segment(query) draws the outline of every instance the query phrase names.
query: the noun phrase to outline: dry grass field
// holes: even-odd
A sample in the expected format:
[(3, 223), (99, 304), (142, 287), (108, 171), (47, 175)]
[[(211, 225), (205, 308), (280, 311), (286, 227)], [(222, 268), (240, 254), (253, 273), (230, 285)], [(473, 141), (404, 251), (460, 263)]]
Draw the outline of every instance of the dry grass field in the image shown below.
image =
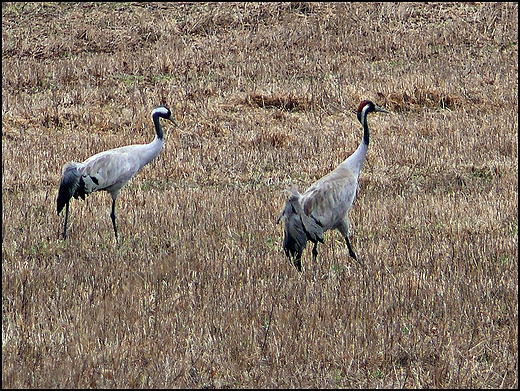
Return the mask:
[[(45, 3), (2, 3), (2, 388), (518, 388), (518, 3)], [(275, 224), (291, 183), (302, 191), (354, 152), (363, 134), (354, 112), (365, 98), (391, 111), (370, 116), (371, 142), (350, 218), (352, 225), (351, 242), (366, 268), (352, 261), (340, 233), (327, 231), (313, 271), (310, 245), (305, 249), (301, 274), (286, 257), (281, 248), (283, 225)], [(163, 102), (170, 105), (181, 130), (164, 122), (165, 145), (160, 155), (123, 188), (117, 203), (120, 245), (116, 245), (110, 218), (111, 198), (106, 192), (94, 193), (84, 201), (72, 199), (67, 241), (60, 239), (65, 214), (56, 214), (56, 198), (63, 164), (110, 148), (153, 141), (152, 109)]]

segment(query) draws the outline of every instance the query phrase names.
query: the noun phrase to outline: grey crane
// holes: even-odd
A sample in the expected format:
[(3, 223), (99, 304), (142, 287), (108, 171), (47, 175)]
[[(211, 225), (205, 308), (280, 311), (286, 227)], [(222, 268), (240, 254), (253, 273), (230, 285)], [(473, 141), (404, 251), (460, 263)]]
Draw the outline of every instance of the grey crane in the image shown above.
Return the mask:
[(301, 195), (295, 187), (287, 190), (289, 194), (277, 222), (284, 221), (284, 231), (283, 248), (286, 256), (290, 258), (298, 270), (302, 270), (301, 258), (308, 240), (314, 244), (312, 251), (313, 262), (316, 262), (318, 242), (323, 243), (323, 234), (328, 230), (338, 230), (345, 239), (350, 256), (361, 264), (364, 264), (357, 258), (349, 240), (349, 224), (347, 213), (351, 207), (356, 195), (359, 175), (366, 156), (369, 142), (369, 129), (367, 119), (369, 113), (376, 112), (390, 113), (388, 111), (376, 105), (371, 100), (365, 100), (360, 103), (357, 113), (357, 117), (363, 128), (363, 138), (357, 150), (332, 171), (314, 183)]
[(142, 168), (156, 157), (162, 149), (164, 141), (164, 135), (159, 118), (170, 120), (174, 125), (179, 126), (174, 119), (168, 106), (160, 105), (153, 109), (151, 115), (155, 128), (156, 135), (152, 143), (125, 146), (101, 152), (92, 156), (83, 162), (69, 162), (63, 167), (57, 199), (57, 208), (58, 216), (65, 206), (66, 208), (64, 227), (62, 235), (64, 240), (67, 235), (67, 227), (69, 212), (69, 203), (72, 196), (76, 199), (80, 198), (84, 200), (92, 192), (104, 190), (111, 194), (112, 200), (112, 208), (110, 216), (112, 221), (116, 240), (118, 240), (115, 209), (116, 200), (122, 187), (128, 183)]

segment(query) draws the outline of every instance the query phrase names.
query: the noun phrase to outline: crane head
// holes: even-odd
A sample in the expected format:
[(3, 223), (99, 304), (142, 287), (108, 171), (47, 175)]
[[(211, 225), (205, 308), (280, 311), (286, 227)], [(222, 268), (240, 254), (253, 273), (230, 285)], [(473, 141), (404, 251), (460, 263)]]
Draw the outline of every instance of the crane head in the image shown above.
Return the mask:
[(162, 118), (163, 118), (172, 122), (176, 127), (181, 128), (181, 127), (175, 120), (171, 112), (170, 108), (166, 105), (160, 105), (153, 110), (152, 115), (152, 116), (155, 114)]
[(371, 100), (365, 100), (360, 103), (357, 112), (360, 113), (365, 109), (367, 112), (381, 112), (388, 113), (390, 112), (374, 104)]
[(361, 118), (363, 111), (367, 114), (371, 112), (377, 112), (390, 113), (390, 112), (374, 104), (371, 100), (365, 100), (360, 103), (360, 104), (357, 111), (357, 116), (361, 123)]

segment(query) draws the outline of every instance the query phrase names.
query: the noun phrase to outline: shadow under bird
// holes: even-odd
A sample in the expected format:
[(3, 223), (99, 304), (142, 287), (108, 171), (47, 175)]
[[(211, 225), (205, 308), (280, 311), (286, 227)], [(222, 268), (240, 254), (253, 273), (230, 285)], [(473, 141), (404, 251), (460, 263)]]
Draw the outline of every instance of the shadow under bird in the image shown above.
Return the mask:
[(291, 259), (298, 270), (302, 271), (301, 257), (308, 241), (312, 242), (314, 246), (312, 250), (313, 262), (316, 262), (318, 242), (323, 243), (323, 234), (328, 230), (338, 230), (345, 239), (350, 256), (363, 265), (362, 261), (357, 258), (349, 240), (349, 224), (347, 213), (351, 207), (356, 195), (359, 175), (366, 156), (369, 142), (369, 129), (367, 119), (369, 113), (378, 112), (390, 113), (388, 111), (376, 105), (371, 100), (365, 100), (360, 103), (357, 112), (357, 117), (363, 128), (363, 138), (357, 150), (331, 172), (314, 183), (301, 195), (295, 187), (287, 190), (289, 194), (277, 222), (284, 221), (284, 231), (283, 248), (287, 257)]
[(82, 163), (74, 162), (67, 163), (63, 168), (57, 199), (57, 210), (58, 216), (65, 206), (66, 208), (64, 227), (62, 235), (64, 240), (67, 235), (67, 227), (69, 212), (69, 202), (72, 197), (84, 199), (91, 193), (103, 190), (109, 192), (112, 198), (112, 208), (110, 216), (112, 221), (116, 240), (118, 240), (115, 209), (116, 200), (122, 187), (128, 183), (143, 167), (157, 157), (162, 149), (164, 141), (164, 135), (159, 118), (170, 120), (174, 125), (179, 126), (174, 119), (168, 106), (162, 105), (153, 109), (151, 115), (155, 128), (156, 136), (150, 144), (139, 144), (120, 147), (95, 154)]

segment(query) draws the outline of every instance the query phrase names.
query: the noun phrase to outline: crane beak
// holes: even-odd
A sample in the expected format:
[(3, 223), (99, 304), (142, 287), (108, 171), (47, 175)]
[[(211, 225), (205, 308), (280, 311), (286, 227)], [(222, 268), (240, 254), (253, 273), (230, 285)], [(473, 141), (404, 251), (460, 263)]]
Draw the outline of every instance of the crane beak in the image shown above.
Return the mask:
[(375, 107), (375, 111), (377, 112), (390, 113), (390, 112), (376, 105)]
[(183, 128), (177, 123), (173, 117), (174, 116), (171, 116), (167, 118), (169, 120), (177, 127), (181, 129)]

